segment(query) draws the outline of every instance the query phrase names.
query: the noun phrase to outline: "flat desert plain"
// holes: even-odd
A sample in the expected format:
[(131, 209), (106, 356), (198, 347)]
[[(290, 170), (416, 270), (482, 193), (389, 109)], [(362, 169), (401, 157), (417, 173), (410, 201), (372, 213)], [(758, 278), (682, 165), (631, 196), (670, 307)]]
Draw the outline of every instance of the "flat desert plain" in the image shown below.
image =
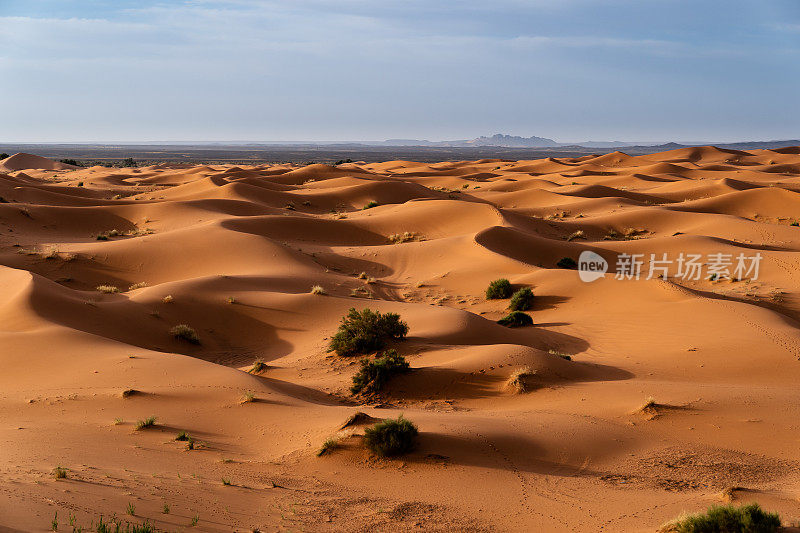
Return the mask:
[[(744, 151), (699, 147), (633, 157), (623, 153), (521, 161), (498, 160), (241, 166), (166, 164), (136, 168), (78, 168), (22, 153), (0, 161), (0, 362), (0, 531), (65, 531), (110, 516), (167, 530), (233, 531), (654, 531), (668, 519), (722, 502), (757, 502), (791, 525), (800, 514), (800, 226), (800, 148)], [(328, 352), (329, 342), (349, 308), (398, 313), (409, 328), (407, 338), (389, 344), (410, 362), (411, 371), (391, 379), (378, 396), (353, 396), (349, 389), (361, 359)], [(379, 420), (403, 415), (420, 429), (416, 450), (399, 458), (376, 458), (363, 446), (364, 423), (344, 424), (357, 411)], [(500, 277), (533, 290), (532, 325), (511, 329), (496, 322), (508, 313), (509, 299), (486, 299), (486, 287)], [(606, 276), (585, 282), (570, 262), (589, 250), (609, 262)], [(178, 324), (190, 327), (198, 343), (175, 335)], [(332, 437), (339, 447), (318, 457), (318, 449)], [(617, 268), (642, 262), (640, 276)], [(153, 416), (151, 427), (135, 426)]]

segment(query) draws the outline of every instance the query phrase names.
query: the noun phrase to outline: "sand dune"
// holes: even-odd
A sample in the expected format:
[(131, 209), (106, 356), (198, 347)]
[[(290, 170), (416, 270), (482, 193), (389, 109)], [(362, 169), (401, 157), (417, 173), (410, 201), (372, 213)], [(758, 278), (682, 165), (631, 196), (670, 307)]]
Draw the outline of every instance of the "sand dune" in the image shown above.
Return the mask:
[[(616, 153), (525, 161), (500, 160), (243, 166), (162, 164), (139, 168), (79, 168), (22, 153), (0, 161), (0, 337), (3, 346), (0, 397), (0, 530), (39, 531), (48, 529), (56, 511), (63, 529), (71, 513), (84, 522), (135, 507), (134, 515), (169, 530), (184, 530), (196, 516), (199, 531), (303, 530), (318, 531), (653, 531), (669, 518), (725, 500), (758, 501), (787, 517), (796, 516), (800, 470), (795, 423), (800, 375), (800, 210), (800, 149), (737, 151), (707, 146), (641, 156)], [(413, 370), (390, 381), (377, 397), (353, 397), (349, 389), (359, 361), (326, 351), (342, 317), (350, 307), (396, 312), (410, 325), (407, 339), (392, 344)], [(419, 426), (419, 448), (401, 459), (377, 459), (363, 445), (364, 426), (402, 414)], [(486, 300), (487, 283), (501, 277), (535, 292), (531, 327), (507, 328), (496, 322), (507, 313), (508, 300)], [(651, 256), (699, 254), (703, 276), (647, 275)], [(709, 275), (714, 254), (761, 256), (759, 276)], [(567, 262), (589, 249), (609, 261), (609, 274), (587, 284)], [(621, 254), (645, 258), (641, 279), (614, 279)], [(339, 448), (318, 458), (316, 452), (328, 437), (338, 437)], [(197, 344), (171, 331), (183, 323), (194, 330)], [(135, 422), (156, 415), (155, 427), (136, 432)], [(174, 438), (182, 430), (195, 437), (195, 450)], [(54, 479), (55, 466), (67, 468), (67, 479)], [(246, 372), (260, 358), (267, 366), (254, 374)], [(365, 413), (355, 424), (344, 423), (358, 411)]]

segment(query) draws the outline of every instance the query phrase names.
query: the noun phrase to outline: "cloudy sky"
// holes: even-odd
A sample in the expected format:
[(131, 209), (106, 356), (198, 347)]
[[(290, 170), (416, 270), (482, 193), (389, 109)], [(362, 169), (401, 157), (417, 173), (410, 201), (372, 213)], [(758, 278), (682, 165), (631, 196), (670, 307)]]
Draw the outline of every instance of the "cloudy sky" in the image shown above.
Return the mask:
[(800, 138), (800, 0), (194, 0), (190, 1), (112, 0), (0, 0), (0, 142), (280, 140), (380, 140), (388, 138), (458, 139), (498, 133), (545, 136), (561, 141), (604, 140), (647, 141), (720, 141)]

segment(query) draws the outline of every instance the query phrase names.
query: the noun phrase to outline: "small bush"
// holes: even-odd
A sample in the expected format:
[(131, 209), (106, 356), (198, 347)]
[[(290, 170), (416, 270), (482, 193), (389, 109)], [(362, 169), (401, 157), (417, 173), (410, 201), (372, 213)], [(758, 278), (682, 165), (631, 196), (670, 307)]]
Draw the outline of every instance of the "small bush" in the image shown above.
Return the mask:
[(349, 356), (369, 353), (383, 348), (387, 340), (404, 338), (408, 331), (408, 325), (400, 319), (399, 315), (392, 313), (386, 313), (374, 312), (367, 308), (361, 311), (351, 308), (343, 319), (336, 334), (332, 338), (330, 344), (330, 350), (342, 356)]
[(569, 361), (573, 360), (571, 356), (567, 354), (554, 349), (551, 349), (547, 352), (551, 355), (557, 356), (568, 361)]
[(166, 304), (171, 303), (174, 301), (174, 297), (171, 295), (167, 295), (162, 298), (162, 302)]
[(222, 480), (222, 484), (225, 486), (231, 486), (232, 484), (232, 482), (230, 478), (224, 478), (223, 476)]
[(569, 242), (573, 240), (581, 238), (585, 238), (585, 232), (582, 230), (577, 230), (565, 238)]
[(501, 278), (491, 282), (486, 290), (486, 299), (502, 299), (509, 298), (512, 293), (512, 287), (509, 280)]
[(378, 202), (374, 201), (370, 201), (362, 207), (362, 210), (365, 210), (376, 207), (379, 205)]
[(380, 422), (371, 427), (365, 429), (365, 435), (364, 437), (367, 448), (380, 457), (387, 457), (399, 455), (409, 452), (415, 447), (418, 434), (418, 430), (416, 426), (401, 415), (396, 419), (391, 419)]
[(372, 360), (366, 358), (361, 361), (361, 367), (358, 373), (352, 377), (353, 383), (350, 390), (352, 394), (356, 394), (360, 393), (369, 394), (375, 393), (381, 390), (385, 383), (396, 374), (408, 372), (410, 367), (408, 362), (394, 350), (387, 350), (383, 355)]
[(61, 466), (57, 466), (53, 471), (53, 474), (56, 479), (66, 479), (68, 476), (67, 470)]
[(133, 284), (129, 286), (128, 290), (130, 291), (135, 290), (142, 288), (147, 287), (147, 282), (139, 282)]
[(764, 512), (757, 503), (753, 503), (738, 507), (731, 505), (722, 506), (712, 505), (705, 513), (701, 513), (681, 516), (676, 520), (662, 527), (660, 531), (675, 533), (772, 533), (777, 532), (781, 525), (779, 514)]
[(334, 450), (340, 447), (339, 441), (333, 438), (327, 438), (324, 442), (318, 451), (317, 454), (318, 457), (331, 453)]
[(533, 325), (533, 321), (531, 317), (525, 313), (518, 311), (513, 311), (503, 318), (497, 321), (498, 324), (511, 328), (518, 327)]
[(135, 516), (135, 506), (133, 503), (129, 502), (126, 510), (127, 514), (131, 516)]
[(252, 403), (256, 401), (255, 395), (253, 392), (249, 391), (245, 391), (242, 396), (242, 403)]
[(400, 233), (389, 235), (388, 238), (389, 241), (394, 244), (399, 244), (415, 240), (417, 237), (416, 233), (406, 231), (401, 234)]
[(194, 329), (189, 326), (185, 324), (180, 324), (170, 329), (170, 333), (177, 338), (185, 340), (193, 344), (200, 344), (200, 341)]
[(157, 418), (156, 416), (151, 416), (145, 419), (137, 421), (134, 427), (135, 430), (141, 430), (149, 428), (155, 427)]
[(569, 257), (564, 257), (557, 262), (556, 267), (564, 269), (577, 269), (577, 264), (575, 260)]
[(322, 286), (318, 285), (316, 285), (311, 288), (311, 294), (318, 295), (325, 295), (327, 294), (325, 290)]
[(110, 294), (111, 293), (115, 293), (119, 292), (119, 290), (116, 286), (106, 285), (101, 285), (96, 287), (96, 290), (102, 293)]
[(189, 437), (188, 433), (184, 430), (185, 431), (181, 431), (176, 437), (175, 440), (178, 441), (188, 441), (190, 437)]
[(511, 297), (509, 305), (509, 309), (513, 311), (524, 311), (528, 310), (532, 307), (534, 299), (534, 295), (531, 289), (526, 287), (515, 292)]
[(263, 360), (257, 359), (253, 364), (252, 368), (248, 372), (252, 374), (257, 374), (262, 372), (266, 370), (268, 366)]

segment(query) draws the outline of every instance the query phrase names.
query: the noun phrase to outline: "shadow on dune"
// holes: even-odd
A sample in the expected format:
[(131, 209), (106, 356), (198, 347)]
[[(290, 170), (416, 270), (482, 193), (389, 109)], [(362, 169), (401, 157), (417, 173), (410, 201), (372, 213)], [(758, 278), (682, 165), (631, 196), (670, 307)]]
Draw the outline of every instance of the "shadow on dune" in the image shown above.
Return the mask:
[(475, 434), (468, 437), (425, 432), (420, 432), (418, 448), (411, 454), (403, 458), (407, 463), (416, 464), (447, 463), (456, 465), (508, 471), (516, 473), (528, 473), (564, 477), (587, 476), (599, 476), (601, 473), (586, 469), (585, 467), (541, 459), (546, 453), (546, 449), (533, 440), (523, 436), (497, 433)]

